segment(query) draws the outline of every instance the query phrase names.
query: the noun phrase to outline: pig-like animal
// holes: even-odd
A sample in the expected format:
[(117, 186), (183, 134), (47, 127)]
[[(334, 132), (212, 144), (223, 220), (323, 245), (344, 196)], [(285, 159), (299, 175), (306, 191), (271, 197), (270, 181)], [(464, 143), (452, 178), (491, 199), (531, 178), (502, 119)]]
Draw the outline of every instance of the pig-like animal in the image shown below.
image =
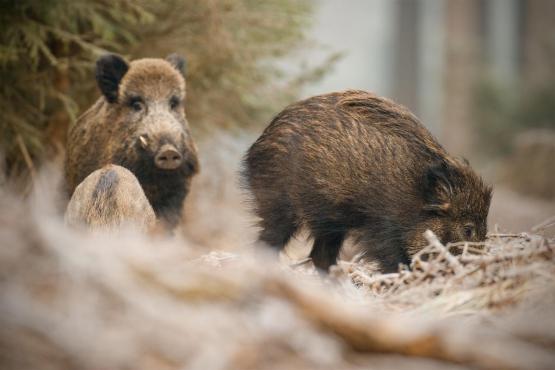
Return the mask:
[(65, 221), (68, 226), (76, 227), (84, 226), (94, 230), (116, 231), (124, 227), (133, 227), (145, 233), (155, 233), (157, 224), (155, 214), (137, 179), (129, 170), (117, 165), (108, 165), (91, 173), (77, 186), (69, 203), (65, 215)]
[(348, 91), (318, 96), (293, 104), (278, 114), (248, 151), (244, 163), (243, 179), (252, 192), (256, 212), (260, 219), (261, 232), (259, 240), (278, 250), (282, 249), (301, 226), (307, 227), (315, 241), (310, 256), (317, 267), (326, 270), (335, 263), (344, 239), (352, 231), (356, 231), (368, 255), (380, 263), (383, 271), (395, 271), (400, 263), (408, 264), (412, 256), (427, 244), (422, 235), (428, 229), (432, 230), (443, 243), (462, 241), (480, 241), (485, 239), (491, 190), (465, 161), (461, 161), (449, 155), (419, 121), (407, 109), (388, 100), (363, 91)]
[(185, 83), (184, 74), (185, 60), (174, 54), (165, 59), (140, 59), (128, 63), (119, 55), (110, 54), (100, 58), (96, 65), (96, 79), (102, 95), (91, 108), (84, 113), (70, 130), (68, 135), (65, 174), (68, 192), (72, 196), (78, 184), (94, 171), (110, 164), (119, 165), (131, 171), (137, 178), (158, 219), (169, 229), (173, 229), (181, 219), (183, 204), (190, 187), (191, 179), (199, 170), (196, 147), (191, 135), (185, 112)]

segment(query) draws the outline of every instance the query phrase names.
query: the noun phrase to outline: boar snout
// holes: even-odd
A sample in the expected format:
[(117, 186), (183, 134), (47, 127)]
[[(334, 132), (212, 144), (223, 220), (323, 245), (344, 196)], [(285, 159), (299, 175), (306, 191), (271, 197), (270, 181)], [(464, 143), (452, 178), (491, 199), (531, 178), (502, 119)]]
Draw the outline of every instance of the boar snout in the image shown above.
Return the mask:
[(173, 145), (169, 144), (164, 144), (159, 150), (155, 156), (155, 159), (154, 159), (156, 167), (166, 170), (172, 170), (177, 168), (181, 165), (183, 158), (182, 156)]

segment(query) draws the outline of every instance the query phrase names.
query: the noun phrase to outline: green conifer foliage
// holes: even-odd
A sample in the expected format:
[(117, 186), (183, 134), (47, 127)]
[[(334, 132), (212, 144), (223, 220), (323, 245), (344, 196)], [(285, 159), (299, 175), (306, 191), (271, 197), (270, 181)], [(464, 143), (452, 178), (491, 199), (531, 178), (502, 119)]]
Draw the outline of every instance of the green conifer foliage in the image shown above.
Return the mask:
[(38, 163), (62, 151), (67, 128), (99, 95), (96, 89), (93, 71), (96, 58), (107, 51), (119, 53), (130, 59), (142, 57), (163, 57), (175, 51), (186, 57), (188, 92), (187, 108), (190, 121), (196, 131), (201, 132), (212, 127), (227, 127), (246, 126), (259, 123), (293, 95), (298, 87), (309, 79), (304, 76), (286, 82), (275, 60), (306, 44), (303, 36), (312, 6), (310, 1), (296, 0), (165, 0), (0, 0), (0, 150), (5, 157), (7, 176), (29, 172)]

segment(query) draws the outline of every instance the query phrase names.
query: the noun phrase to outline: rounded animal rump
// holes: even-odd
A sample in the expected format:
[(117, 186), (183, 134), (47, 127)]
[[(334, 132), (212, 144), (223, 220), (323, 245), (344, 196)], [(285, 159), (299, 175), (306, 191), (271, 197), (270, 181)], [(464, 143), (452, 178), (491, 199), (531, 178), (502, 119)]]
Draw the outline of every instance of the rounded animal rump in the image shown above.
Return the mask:
[(108, 165), (95, 171), (85, 178), (76, 188), (65, 213), (65, 224), (74, 227), (85, 226), (95, 230), (117, 231), (123, 227), (134, 227), (145, 233), (154, 232), (156, 228), (156, 218), (153, 210), (136, 177), (128, 170), (120, 166)]

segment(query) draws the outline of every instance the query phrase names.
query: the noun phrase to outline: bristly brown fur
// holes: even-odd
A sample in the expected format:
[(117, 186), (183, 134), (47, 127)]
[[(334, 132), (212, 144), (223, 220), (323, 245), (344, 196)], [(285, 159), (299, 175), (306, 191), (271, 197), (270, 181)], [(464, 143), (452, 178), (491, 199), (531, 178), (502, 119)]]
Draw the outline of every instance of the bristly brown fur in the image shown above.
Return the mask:
[[(185, 80), (176, 62), (183, 62), (174, 54), (170, 60), (156, 59), (143, 59), (134, 61), (128, 64), (120, 57), (113, 54), (100, 58), (97, 64), (97, 79), (103, 95), (94, 105), (79, 118), (74, 126), (70, 129), (67, 142), (66, 177), (68, 192), (71, 197), (78, 184), (94, 171), (108, 164), (120, 165), (130, 170), (138, 179), (157, 216), (162, 219), (169, 228), (175, 227), (181, 218), (183, 203), (189, 190), (191, 179), (199, 170), (196, 147), (191, 135), (185, 113)], [(161, 146), (168, 143), (173, 145), (184, 159), (179, 168), (170, 171), (157, 168), (154, 164), (154, 157)]]
[(276, 116), (261, 136), (248, 151), (244, 162), (243, 179), (253, 193), (256, 214), (261, 218), (260, 240), (280, 250), (301, 226), (306, 226), (315, 238), (311, 256), (318, 267), (326, 269), (335, 262), (343, 240), (351, 230), (359, 230), (368, 255), (380, 261), (385, 271), (395, 270), (399, 263), (408, 263), (411, 256), (424, 246), (423, 232), (427, 229), (434, 231), (444, 243), (462, 240), (484, 240), (486, 232), (486, 221), (492, 192), (466, 163), (450, 156), (418, 120), (405, 108), (388, 100), (363, 91), (347, 91), (313, 97), (289, 106)]

